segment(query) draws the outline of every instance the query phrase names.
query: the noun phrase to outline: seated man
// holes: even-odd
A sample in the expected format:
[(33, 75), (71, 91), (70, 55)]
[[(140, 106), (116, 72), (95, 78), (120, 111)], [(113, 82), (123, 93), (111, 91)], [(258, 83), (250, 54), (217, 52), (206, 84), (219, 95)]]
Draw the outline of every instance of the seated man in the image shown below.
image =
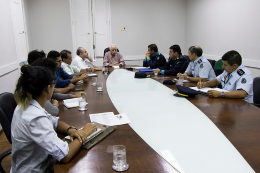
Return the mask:
[(110, 51), (105, 54), (103, 61), (103, 66), (122, 66), (126, 63), (124, 63), (124, 59), (122, 55), (118, 52), (117, 53), (117, 48), (115, 44), (112, 44), (110, 48)]
[[(216, 78), (215, 72), (214, 71), (209, 61), (202, 56), (203, 51), (202, 51), (201, 47), (197, 46), (193, 46), (191, 47), (190, 47), (188, 52), (190, 61), (189, 65), (184, 74), (177, 74), (177, 77), (179, 77), (179, 75), (183, 75), (185, 80), (187, 79), (191, 81), (192, 82), (197, 82), (201, 81), (205, 82)], [(191, 75), (194, 77), (189, 77)]]
[(182, 55), (181, 50), (179, 46), (180, 45), (174, 45), (169, 48), (169, 57), (168, 61), (163, 67), (159, 67), (159, 69), (155, 69), (152, 71), (158, 71), (158, 74), (172, 75), (175, 76), (180, 72), (186, 70), (188, 63), (184, 56)]
[(61, 66), (61, 57), (59, 52), (55, 51), (50, 51), (47, 56), (47, 58), (49, 58), (55, 61), (56, 63), (55, 81), (56, 83), (55, 88), (62, 88), (67, 86), (71, 83), (75, 83), (81, 80), (83, 80), (87, 78), (89, 76), (85, 73), (83, 74), (79, 77), (71, 75), (65, 72)]
[(155, 69), (161, 67), (162, 67), (166, 64), (166, 60), (164, 56), (162, 55), (164, 54), (159, 53), (158, 50), (157, 46), (154, 44), (150, 44), (148, 47), (148, 51), (145, 56), (145, 58), (143, 62), (143, 67), (150, 67), (151, 69)]
[(83, 70), (91, 68), (95, 68), (95, 70), (101, 70), (101, 68), (97, 68), (92, 62), (93, 62), (93, 60), (88, 54), (88, 53), (85, 48), (81, 47), (80, 46), (77, 50), (76, 54), (77, 54), (75, 58), (73, 59), (71, 64), (78, 67), (78, 68)]
[(63, 63), (62, 61), (61, 66), (62, 67), (64, 71), (71, 75), (80, 75), (84, 73), (86, 73), (86, 71), (82, 69), (79, 69), (78, 67), (71, 64), (72, 60), (72, 56), (70, 51), (66, 50), (63, 50), (60, 52)]
[(243, 99), (249, 103), (253, 103), (253, 77), (251, 73), (245, 66), (241, 64), (242, 62), (242, 58), (240, 54), (236, 51), (233, 50), (226, 53), (222, 56), (223, 66), (224, 72), (218, 76), (217, 77), (216, 79), (211, 80), (207, 82), (198, 82), (197, 86), (198, 88), (219, 86), (221, 83), (223, 90), (227, 90), (231, 92), (223, 92), (212, 90), (208, 91), (209, 96), (211, 97), (215, 97), (236, 98)]
[(30, 52), (29, 52), (27, 61), (28, 63), (29, 64), (30, 64), (39, 59), (47, 58), (46, 57), (46, 55), (42, 49), (42, 51), (38, 51), (37, 49), (35, 50), (34, 50)]

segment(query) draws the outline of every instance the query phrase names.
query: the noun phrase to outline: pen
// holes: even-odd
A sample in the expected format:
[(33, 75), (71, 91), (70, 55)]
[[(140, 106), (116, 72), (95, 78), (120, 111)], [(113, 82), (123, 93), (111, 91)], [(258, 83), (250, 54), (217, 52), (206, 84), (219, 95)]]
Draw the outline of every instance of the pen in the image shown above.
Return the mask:
[(199, 80), (199, 85), (201, 89), (201, 77)]

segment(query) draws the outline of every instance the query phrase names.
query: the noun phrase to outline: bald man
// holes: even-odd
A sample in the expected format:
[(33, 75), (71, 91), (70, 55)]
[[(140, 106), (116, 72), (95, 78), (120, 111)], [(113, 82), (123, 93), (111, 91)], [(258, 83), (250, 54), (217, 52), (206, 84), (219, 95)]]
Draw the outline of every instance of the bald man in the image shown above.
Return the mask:
[[(207, 59), (202, 56), (203, 51), (202, 51), (201, 47), (197, 46), (192, 46), (191, 48), (190, 46), (188, 53), (190, 61), (189, 65), (184, 74), (177, 73), (177, 77), (181, 76), (180, 75), (184, 76), (185, 81), (187, 79), (191, 81), (192, 82), (197, 82), (201, 81), (204, 82), (209, 81), (216, 78), (215, 72), (214, 71), (211, 65)], [(191, 76), (193, 77), (190, 77)]]
[(126, 63), (124, 63), (124, 59), (122, 55), (118, 52), (117, 53), (117, 48), (115, 44), (112, 44), (110, 48), (110, 51), (106, 53), (104, 57), (103, 64), (105, 66), (122, 66)]

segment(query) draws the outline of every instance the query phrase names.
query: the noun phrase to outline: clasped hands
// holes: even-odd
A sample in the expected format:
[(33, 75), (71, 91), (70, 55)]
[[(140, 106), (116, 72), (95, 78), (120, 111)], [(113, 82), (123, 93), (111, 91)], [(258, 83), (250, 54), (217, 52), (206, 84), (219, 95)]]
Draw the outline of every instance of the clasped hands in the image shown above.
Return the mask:
[(111, 64), (108, 65), (111, 66), (118, 66), (122, 65), (117, 62), (115, 62)]
[(87, 123), (83, 128), (82, 130), (75, 130), (77, 129), (68, 130), (71, 132), (69, 133), (70, 137), (71, 141), (72, 141), (76, 138), (84, 145), (86, 142), (88, 136), (97, 129), (95, 125), (90, 123)]
[(145, 60), (149, 59), (150, 57), (150, 53), (147, 52), (145, 55)]
[(178, 73), (177, 76), (178, 79), (180, 76), (183, 76), (185, 81), (186, 79), (187, 81), (188, 74), (187, 73), (181, 74), (183, 73)]

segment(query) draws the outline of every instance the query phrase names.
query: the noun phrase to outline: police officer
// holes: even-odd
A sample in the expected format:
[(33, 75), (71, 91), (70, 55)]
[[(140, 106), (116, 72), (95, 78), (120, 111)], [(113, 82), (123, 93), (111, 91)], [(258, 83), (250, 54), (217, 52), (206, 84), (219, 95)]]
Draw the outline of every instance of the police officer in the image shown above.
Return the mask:
[(164, 66), (166, 64), (166, 60), (163, 54), (159, 53), (158, 50), (157, 46), (154, 44), (150, 44), (148, 47), (148, 51), (145, 56), (145, 58), (143, 62), (143, 67), (150, 67), (152, 69), (158, 68)]
[(243, 99), (249, 103), (253, 103), (253, 77), (251, 73), (245, 66), (241, 64), (242, 62), (242, 58), (240, 54), (236, 51), (232, 50), (224, 54), (222, 57), (224, 72), (221, 74), (215, 79), (211, 80), (207, 82), (198, 82), (197, 86), (198, 88), (209, 87), (213, 87), (217, 86), (221, 84), (223, 89), (229, 91), (231, 92), (223, 92), (212, 90), (208, 91), (209, 96), (212, 97), (238, 98)]
[[(183, 75), (185, 80), (186, 78), (192, 82), (197, 82), (201, 81), (205, 82), (216, 78), (215, 72), (214, 71), (209, 61), (202, 56), (203, 51), (202, 51), (201, 47), (197, 46), (194, 46), (190, 47), (188, 52), (190, 61), (189, 65), (184, 74), (177, 74), (177, 78), (178, 77), (181, 75)], [(191, 75), (194, 77), (189, 77)]]
[(155, 69), (152, 71), (158, 71), (158, 75), (159, 74), (171, 75), (176, 76), (178, 72), (185, 71), (188, 65), (188, 62), (183, 55), (182, 56), (181, 50), (179, 45), (174, 45), (169, 48), (169, 57), (168, 62), (162, 67), (157, 68), (159, 69)]

